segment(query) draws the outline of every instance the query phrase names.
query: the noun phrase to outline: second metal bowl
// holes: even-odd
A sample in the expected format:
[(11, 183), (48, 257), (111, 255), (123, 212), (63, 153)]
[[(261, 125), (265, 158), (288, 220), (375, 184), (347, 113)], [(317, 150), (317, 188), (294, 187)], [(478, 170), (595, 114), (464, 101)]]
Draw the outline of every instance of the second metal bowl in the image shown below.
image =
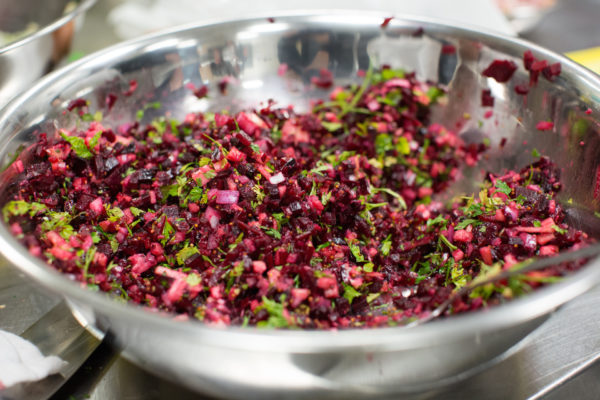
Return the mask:
[[(370, 61), (416, 71), (419, 78), (437, 81), (448, 86), (448, 104), (435, 110), (434, 120), (460, 132), (465, 139), (487, 136), (491, 145), (482, 168), (492, 171), (520, 167), (532, 161), (532, 148), (551, 157), (561, 169), (564, 186), (562, 202), (593, 213), (599, 204), (600, 130), (600, 81), (597, 76), (565, 58), (527, 42), (423, 20), (394, 19), (382, 30), (383, 14), (346, 13), (279, 16), (192, 27), (166, 32), (121, 44), (69, 65), (47, 77), (14, 101), (0, 113), (0, 163), (6, 166), (20, 146), (32, 143), (36, 134), (76, 123), (62, 112), (70, 100), (84, 96), (93, 109), (105, 111), (103, 123), (112, 126), (133, 119), (146, 103), (159, 101), (160, 111), (178, 119), (191, 111), (231, 109), (254, 105), (271, 97), (284, 106), (290, 104), (306, 109), (311, 98), (323, 94), (310, 86), (310, 77), (324, 67), (332, 71), (338, 84), (357, 80), (356, 71), (368, 68)], [(338, 331), (268, 331), (250, 328), (215, 328), (191, 321), (179, 321), (81, 288), (28, 253), (4, 226), (0, 224), (0, 252), (17, 267), (48, 288), (67, 297), (80, 320), (91, 329), (112, 333), (128, 358), (147, 369), (192, 388), (215, 395), (241, 398), (324, 397), (372, 397), (440, 385), (472, 373), (502, 355), (548, 318), (551, 311), (600, 282), (599, 260), (564, 281), (499, 307), (440, 320), (411, 329), (402, 328)], [(515, 93), (514, 85), (530, 82), (521, 58), (528, 49), (538, 58), (562, 64), (562, 75), (552, 82), (541, 77), (526, 97)], [(502, 84), (481, 75), (492, 59), (512, 59), (519, 67), (509, 84)], [(104, 110), (107, 94), (125, 92), (133, 78), (139, 82), (135, 94), (118, 100), (112, 111)], [(186, 86), (190, 83), (211, 85), (211, 98), (198, 100)], [(488, 88), (496, 99), (492, 116), (481, 108), (481, 91)], [(226, 73), (236, 76), (226, 95), (219, 95), (217, 85)], [(542, 132), (535, 130), (538, 121), (554, 120), (555, 130)], [(573, 219), (582, 226), (596, 217), (574, 214)], [(285, 78), (276, 74), (281, 63), (289, 65)], [(0, 182), (2, 189), (10, 182)]]

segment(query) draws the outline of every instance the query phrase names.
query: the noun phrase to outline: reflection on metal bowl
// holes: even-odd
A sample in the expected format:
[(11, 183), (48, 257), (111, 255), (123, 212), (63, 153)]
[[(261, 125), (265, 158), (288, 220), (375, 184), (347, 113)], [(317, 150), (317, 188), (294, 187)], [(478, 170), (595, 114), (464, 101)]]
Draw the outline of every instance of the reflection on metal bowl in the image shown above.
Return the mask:
[(56, 0), (40, 2), (33, 0), (7, 0), (0, 3), (0, 31), (2, 35), (0, 39), (0, 108), (4, 105), (14, 96), (28, 87), (36, 80), (51, 70), (68, 53), (75, 28), (75, 19), (81, 15), (94, 4), (96, 0)]
[[(448, 85), (448, 103), (435, 110), (434, 119), (451, 127), (458, 127), (464, 136), (489, 135), (491, 147), (482, 168), (492, 171), (520, 167), (530, 162), (533, 147), (550, 156), (562, 169), (564, 185), (563, 199), (592, 212), (597, 203), (593, 190), (600, 161), (600, 137), (596, 121), (600, 113), (600, 82), (597, 76), (560, 56), (527, 42), (422, 20), (394, 19), (382, 30), (383, 15), (349, 12), (332, 14), (277, 16), (173, 30), (117, 45), (57, 71), (11, 102), (0, 114), (0, 162), (5, 166), (20, 147), (32, 142), (36, 132), (54, 131), (56, 126), (75, 122), (61, 112), (71, 99), (83, 96), (94, 110), (105, 110), (103, 124), (111, 126), (134, 119), (147, 102), (161, 101), (163, 111), (178, 119), (190, 111), (232, 109), (255, 105), (268, 98), (306, 110), (310, 99), (323, 93), (307, 84), (315, 72), (328, 67), (339, 83), (357, 82), (357, 70), (368, 68), (370, 62), (415, 70), (420, 79), (431, 79)], [(389, 328), (355, 331), (271, 331), (249, 328), (215, 328), (191, 321), (180, 321), (128, 304), (123, 304), (74, 284), (33, 256), (1, 224), (0, 229), (0, 251), (20, 269), (69, 300), (78, 317), (100, 331), (110, 331), (124, 350), (124, 355), (141, 366), (194, 389), (215, 395), (243, 398), (319, 397), (362, 398), (429, 388), (464, 377), (503, 355), (548, 317), (553, 310), (600, 282), (597, 259), (568, 279), (510, 303), (484, 311), (448, 318), (412, 328)], [(514, 85), (529, 82), (529, 74), (522, 66), (522, 54), (530, 48), (537, 58), (562, 63), (562, 75), (552, 82), (541, 78), (525, 97), (515, 94)], [(519, 67), (509, 84), (500, 84), (481, 75), (492, 59), (512, 59)], [(139, 81), (134, 95), (120, 99), (110, 113), (104, 109), (107, 94), (127, 91), (131, 79)], [(481, 89), (490, 89), (496, 100), (492, 118), (485, 118), (481, 105)], [(209, 84), (212, 96), (198, 100), (186, 86)], [(227, 93), (219, 96), (217, 87), (223, 76), (236, 76)], [(553, 119), (557, 132), (536, 132), (536, 122)], [(277, 74), (280, 63), (289, 65), (284, 77)]]

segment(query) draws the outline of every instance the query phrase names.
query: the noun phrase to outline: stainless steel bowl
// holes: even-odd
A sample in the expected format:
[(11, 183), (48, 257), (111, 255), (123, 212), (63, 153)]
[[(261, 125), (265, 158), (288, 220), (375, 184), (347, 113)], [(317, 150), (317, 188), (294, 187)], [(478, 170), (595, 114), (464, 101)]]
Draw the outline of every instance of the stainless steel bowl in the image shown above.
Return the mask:
[[(183, 28), (127, 42), (90, 56), (51, 74), (9, 104), (0, 114), (0, 163), (6, 166), (18, 148), (32, 142), (37, 132), (54, 132), (57, 127), (76, 123), (61, 112), (71, 99), (84, 96), (94, 109), (105, 111), (104, 123), (115, 124), (134, 119), (137, 111), (150, 101), (161, 101), (161, 110), (179, 118), (191, 111), (244, 107), (269, 98), (306, 109), (309, 99), (324, 93), (309, 86), (310, 77), (321, 68), (330, 68), (339, 83), (357, 81), (356, 70), (368, 68), (369, 62), (415, 70), (421, 79), (431, 79), (448, 85), (448, 104), (436, 109), (434, 119), (460, 131), (467, 141), (489, 136), (491, 145), (483, 169), (519, 168), (532, 160), (532, 148), (550, 156), (563, 169), (563, 205), (572, 204), (578, 211), (570, 211), (571, 219), (582, 226), (596, 218), (585, 217), (597, 207), (600, 137), (597, 119), (600, 114), (600, 80), (593, 73), (558, 55), (524, 41), (422, 20), (394, 19), (386, 29), (380, 28), (384, 15), (363, 12), (277, 16), (274, 22), (262, 18)], [(215, 395), (242, 398), (322, 397), (358, 398), (430, 388), (470, 375), (501, 356), (547, 319), (554, 309), (599, 283), (598, 260), (562, 282), (499, 307), (437, 321), (417, 327), (338, 331), (269, 331), (247, 328), (215, 328), (191, 321), (174, 321), (171, 317), (119, 302), (81, 288), (28, 253), (8, 231), (0, 224), (0, 251), (15, 265), (48, 288), (67, 297), (80, 320), (93, 330), (112, 333), (128, 358), (143, 367), (195, 389)], [(530, 80), (520, 58), (528, 48), (539, 58), (562, 63), (562, 75), (552, 83), (542, 77), (525, 98), (514, 93), (513, 86)], [(515, 60), (519, 67), (509, 84), (501, 84), (480, 74), (496, 58)], [(106, 94), (124, 92), (132, 78), (140, 83), (133, 96), (120, 98), (111, 113), (104, 109)], [(490, 88), (496, 100), (492, 117), (487, 118), (480, 106), (482, 89)], [(185, 84), (211, 84), (210, 98), (197, 100)], [(220, 95), (216, 87), (225, 72), (236, 76), (226, 95)], [(535, 129), (536, 122), (549, 119), (555, 121), (554, 131), (540, 132)], [(282, 78), (277, 73), (280, 63), (288, 64), (288, 73)], [(0, 188), (7, 188), (10, 174), (5, 174)], [(481, 178), (475, 170), (464, 181)]]
[(30, 86), (35, 81), (51, 70), (68, 53), (75, 28), (74, 21), (94, 4), (96, 0), (46, 0), (42, 2), (35, 0), (3, 0), (0, 4), (0, 32), (16, 34), (23, 32), (16, 40), (5, 44), (0, 43), (0, 108), (4, 105), (14, 96)]

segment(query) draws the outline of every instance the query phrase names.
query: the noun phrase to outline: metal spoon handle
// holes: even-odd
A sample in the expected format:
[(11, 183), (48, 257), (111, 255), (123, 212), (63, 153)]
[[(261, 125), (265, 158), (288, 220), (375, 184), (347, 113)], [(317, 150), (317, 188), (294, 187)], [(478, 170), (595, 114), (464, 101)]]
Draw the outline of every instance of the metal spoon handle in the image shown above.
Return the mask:
[(530, 263), (522, 266), (505, 270), (486, 279), (478, 281), (473, 281), (452, 294), (449, 298), (433, 310), (431, 314), (421, 319), (412, 322), (406, 326), (411, 327), (423, 324), (439, 317), (454, 301), (475, 289), (479, 287), (525, 273), (545, 268), (565, 262), (595, 256), (600, 254), (600, 243), (596, 243), (580, 249), (561, 253), (555, 256), (545, 258), (537, 259)]

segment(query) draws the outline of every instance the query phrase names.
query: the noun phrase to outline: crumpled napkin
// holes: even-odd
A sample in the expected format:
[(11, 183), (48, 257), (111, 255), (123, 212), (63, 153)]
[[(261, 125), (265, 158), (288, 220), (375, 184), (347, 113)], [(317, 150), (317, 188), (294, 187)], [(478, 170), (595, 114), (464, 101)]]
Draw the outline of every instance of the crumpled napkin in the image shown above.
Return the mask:
[(40, 380), (52, 374), (57, 373), (68, 364), (57, 356), (51, 356), (45, 357), (35, 345), (17, 335), (1, 330), (0, 331), (0, 390), (22, 383)]

